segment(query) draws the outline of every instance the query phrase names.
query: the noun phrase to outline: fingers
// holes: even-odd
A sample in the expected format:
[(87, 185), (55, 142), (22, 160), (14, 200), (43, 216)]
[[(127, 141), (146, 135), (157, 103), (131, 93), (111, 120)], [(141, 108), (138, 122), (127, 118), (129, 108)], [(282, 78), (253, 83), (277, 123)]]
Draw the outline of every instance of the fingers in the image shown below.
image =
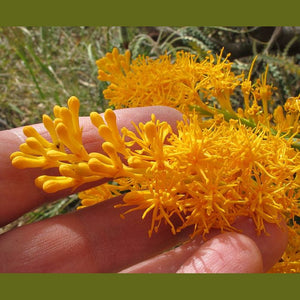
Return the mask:
[(262, 256), (257, 246), (253, 240), (242, 234), (232, 232), (228, 232), (217, 236), (208, 241), (196, 250), (194, 254), (189, 257), (180, 267), (177, 271), (177, 273), (259, 273), (263, 271), (263, 263)]
[(0, 236), (0, 272), (78, 272), (82, 273), (103, 272), (116, 272), (154, 256), (173, 247), (186, 240), (191, 232), (187, 230), (176, 235), (172, 234), (170, 228), (162, 224), (158, 233), (153, 233), (152, 238), (147, 237), (151, 222), (149, 217), (142, 221), (140, 212), (132, 212), (123, 219), (119, 218), (124, 209), (116, 209), (112, 207), (121, 201), (120, 197), (78, 211), (21, 227), (6, 233)]
[(255, 228), (256, 228), (252, 219), (244, 218), (240, 218), (238, 222), (238, 227), (242, 232), (253, 240), (256, 244), (262, 255), (263, 261), (263, 272), (266, 272), (280, 259), (286, 248), (288, 243), (288, 232), (285, 224), (283, 221), (280, 227), (265, 222), (266, 234), (262, 233), (258, 236)]
[(179, 273), (254, 273), (267, 272), (280, 258), (287, 247), (288, 239), (288, 233), (283, 223), (281, 228), (274, 224), (270, 224), (266, 223), (266, 228), (267, 234), (257, 235), (252, 219), (242, 218), (237, 223), (237, 228), (241, 229), (243, 234), (232, 232), (218, 235), (202, 245), (181, 265), (177, 271)]
[(281, 257), (286, 247), (288, 238), (286, 227), (279, 228), (277, 225), (266, 223), (266, 230), (268, 234), (257, 235), (253, 221), (247, 218), (241, 218), (235, 223), (235, 227), (241, 230), (243, 234), (233, 232), (220, 234), (216, 231), (211, 232), (207, 237), (208, 241), (204, 243), (200, 236), (191, 241), (166, 253), (161, 254), (148, 260), (121, 271), (125, 273), (226, 273), (255, 273), (268, 271)]
[[(0, 236), (0, 272), (78, 272), (82, 273), (101, 272), (160, 273), (228, 272), (232, 273), (243, 272), (256, 272), (267, 271), (281, 256), (287, 244), (287, 231), (271, 224), (266, 224), (266, 228), (270, 235), (261, 234), (257, 237), (253, 222), (245, 218), (239, 221), (236, 227), (244, 229), (243, 234), (233, 232), (220, 235), (217, 231), (211, 232), (208, 241), (204, 243), (200, 236), (187, 243), (191, 228), (173, 236), (169, 227), (162, 224), (158, 232), (149, 238), (147, 233), (151, 222), (149, 215), (145, 220), (141, 220), (141, 213), (136, 212), (126, 215), (126, 219), (121, 219), (119, 214), (124, 212), (124, 209), (116, 209), (112, 207), (121, 201), (119, 197), (76, 212), (21, 227)], [(181, 247), (173, 248), (178, 244), (185, 242)]]
[[(0, 190), (1, 194), (0, 203), (1, 208), (0, 213), (0, 226), (5, 225), (30, 210), (37, 207), (46, 202), (58, 199), (72, 193), (71, 189), (51, 194), (48, 194), (37, 188), (34, 183), (34, 179), (40, 175), (45, 174), (57, 174), (57, 170), (50, 170), (28, 169), (22, 170), (12, 167), (9, 157), (11, 153), (18, 150), (20, 144), (24, 142), (26, 138), (23, 134), (22, 127), (5, 131), (0, 131)], [(118, 128), (127, 127), (131, 130), (134, 130), (132, 121), (136, 123), (149, 121), (153, 112), (159, 120), (169, 122), (175, 129), (177, 120), (181, 119), (181, 114), (174, 109), (167, 107), (156, 107), (131, 108), (129, 109), (116, 110)], [(83, 128), (83, 143), (88, 152), (100, 152), (102, 140), (99, 135), (97, 130), (91, 123), (88, 117), (80, 117), (80, 124)], [(49, 139), (48, 132), (44, 129), (43, 124), (34, 125), (40, 134)], [(81, 190), (101, 183), (96, 182), (81, 187)]]

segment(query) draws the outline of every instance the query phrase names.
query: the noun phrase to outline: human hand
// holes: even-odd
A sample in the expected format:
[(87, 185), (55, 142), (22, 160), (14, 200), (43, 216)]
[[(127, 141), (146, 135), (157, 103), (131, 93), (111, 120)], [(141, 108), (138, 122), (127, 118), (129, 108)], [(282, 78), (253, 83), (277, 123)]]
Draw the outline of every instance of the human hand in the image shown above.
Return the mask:
[[(137, 211), (127, 215), (125, 219), (121, 219), (119, 215), (127, 209), (115, 209), (114, 205), (121, 202), (121, 197), (112, 199), (78, 211), (48, 219), (12, 230), (0, 236), (0, 272), (79, 272), (83, 273), (106, 272), (203, 273), (247, 273), (266, 272), (280, 258), (287, 244), (287, 232), (271, 224), (266, 224), (266, 229), (269, 235), (262, 234), (257, 236), (253, 222), (246, 218), (240, 218), (235, 224), (236, 228), (241, 229), (243, 233), (230, 232), (221, 234), (216, 230), (210, 232), (205, 243), (200, 236), (188, 242), (191, 230), (187, 229), (175, 235), (172, 234), (168, 226), (161, 225), (158, 233), (149, 238), (147, 233), (152, 219), (141, 220), (141, 213)], [(1, 195), (0, 226), (7, 224), (27, 212), (47, 202), (53, 201), (70, 194), (71, 190), (48, 194), (34, 186), (34, 179), (41, 174), (41, 170), (31, 169), (19, 170), (12, 167), (9, 157), (25, 139), (21, 128), (0, 132), (0, 187)], [(127, 109), (116, 111), (119, 126), (135, 130), (130, 122), (140, 123), (150, 119), (150, 115), (154, 113), (158, 119), (167, 121), (175, 128), (176, 120), (181, 118), (180, 113), (168, 107), (147, 107)], [(84, 128), (83, 141), (87, 151), (100, 151), (101, 141), (96, 128), (89, 122), (89, 118), (82, 117), (80, 121)], [(41, 123), (34, 127), (46, 138), (47, 134)], [(90, 183), (80, 189), (91, 187)], [(48, 175), (54, 171), (47, 170)], [(173, 247), (182, 243), (178, 248)]]

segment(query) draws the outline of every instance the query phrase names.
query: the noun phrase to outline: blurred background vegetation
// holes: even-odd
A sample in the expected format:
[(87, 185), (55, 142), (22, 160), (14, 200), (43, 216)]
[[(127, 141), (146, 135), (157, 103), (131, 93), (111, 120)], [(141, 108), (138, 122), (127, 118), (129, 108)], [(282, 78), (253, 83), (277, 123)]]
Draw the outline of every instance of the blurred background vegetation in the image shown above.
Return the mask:
[[(141, 54), (155, 58), (166, 53), (173, 55), (179, 50), (183, 50), (192, 52), (204, 58), (209, 50), (218, 55), (224, 46), (224, 55), (231, 53), (230, 60), (234, 62), (232, 70), (237, 73), (245, 72), (247, 74), (254, 56), (259, 55), (252, 75), (256, 80), (269, 64), (268, 83), (272, 84), (278, 88), (274, 97), (274, 101), (281, 105), (289, 96), (297, 96), (300, 92), (300, 27), (103, 27), (0, 27), (0, 131), (12, 128), (41, 122), (41, 116), (45, 113), (51, 115), (54, 104), (65, 105), (68, 98), (73, 95), (77, 96), (81, 102), (81, 115), (88, 115), (92, 111), (102, 112), (108, 105), (101, 93), (107, 84), (97, 80), (97, 69), (95, 61), (116, 47), (122, 52), (130, 48), (133, 58)], [(0, 230), (0, 233), (17, 226), (74, 210), (79, 203), (76, 194), (55, 203), (48, 204), (31, 212)]]

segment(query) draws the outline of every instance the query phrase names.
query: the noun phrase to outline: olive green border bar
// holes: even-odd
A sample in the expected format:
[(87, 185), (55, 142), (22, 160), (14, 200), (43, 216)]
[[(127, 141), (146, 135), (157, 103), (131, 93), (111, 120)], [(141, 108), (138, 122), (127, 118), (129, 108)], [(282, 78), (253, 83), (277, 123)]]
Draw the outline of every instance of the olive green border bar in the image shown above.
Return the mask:
[(45, 300), (50, 299), (123, 299), (150, 299), (154, 300), (159, 299), (232, 299), (292, 299), (292, 297), (298, 295), (300, 274), (281, 274), (219, 275), (215, 274), (207, 275), (178, 275), (174, 274), (164, 275), (143, 274), (139, 275), (114, 274), (100, 274), (96, 275), (88, 274), (70, 275), (62, 274), (0, 274), (1, 299), (41, 299)]
[(162, 25), (175, 26), (197, 25), (206, 26), (238, 26), (242, 25), (253, 26), (259, 25), (264, 26), (284, 25), (295, 26), (299, 25), (299, 7), (298, 0), (286, 0), (282, 1), (266, 0), (248, 0), (244, 1), (240, 0), (215, 0), (211, 1), (195, 0), (174, 1), (168, 0), (153, 0), (149, 1), (133, 0), (111, 0), (107, 1), (99, 0), (86, 0), (82, 1), (58, 0), (47, 1), (35, 0), (12, 0), (1, 3), (0, 16), (0, 25), (12, 26), (19, 25), (35, 26), (39, 25), (50, 26), (56, 25), (63, 26), (76, 26), (80, 25), (95, 26), (99, 25), (112, 26), (164, 26)]

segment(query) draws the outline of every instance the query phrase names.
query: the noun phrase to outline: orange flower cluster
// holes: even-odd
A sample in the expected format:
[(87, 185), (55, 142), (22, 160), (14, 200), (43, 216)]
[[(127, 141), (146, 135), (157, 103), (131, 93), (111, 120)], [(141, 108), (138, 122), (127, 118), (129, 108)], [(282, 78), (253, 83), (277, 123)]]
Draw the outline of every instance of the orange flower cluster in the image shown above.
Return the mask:
[(188, 112), (191, 105), (196, 105), (207, 111), (211, 111), (208, 107), (201, 99), (201, 93), (207, 100), (217, 96), (220, 97), (220, 105), (233, 113), (229, 98), (237, 85), (238, 87), (241, 76), (235, 76), (231, 69), (231, 63), (226, 59), (221, 62), (221, 55), (217, 60), (211, 55), (204, 60), (198, 62), (196, 56), (185, 52), (178, 52), (174, 64), (170, 56), (164, 55), (158, 59), (154, 60), (140, 56), (136, 59), (130, 62), (130, 52), (128, 51), (123, 55), (119, 54), (118, 50), (114, 49), (112, 53), (108, 53), (96, 62), (99, 70), (98, 75), (99, 80), (104, 81), (109, 81), (110, 85), (103, 93), (106, 99), (110, 99), (110, 104), (117, 108), (142, 106), (157, 105), (165, 105), (177, 108), (181, 111)]
[[(221, 55), (216, 59), (211, 55), (201, 61), (189, 53), (179, 52), (174, 62), (166, 55), (156, 60), (140, 57), (131, 62), (129, 51), (122, 55), (116, 50), (96, 62), (99, 68), (99, 79), (111, 82), (104, 94), (116, 108), (151, 105), (166, 105), (175, 107), (184, 113), (184, 121), (178, 122), (176, 134), (168, 123), (159, 120), (153, 115), (150, 121), (135, 125), (135, 132), (122, 128), (120, 133), (113, 109), (106, 110), (103, 117), (94, 111), (90, 115), (91, 123), (96, 126), (103, 141), (101, 153), (88, 153), (82, 143), (82, 133), (78, 122), (79, 100), (72, 96), (68, 102), (68, 108), (55, 106), (54, 110), (55, 120), (44, 115), (43, 122), (50, 134), (52, 142), (45, 140), (30, 126), (24, 128), (24, 133), (28, 138), (11, 157), (13, 165), (19, 168), (58, 168), (60, 176), (41, 176), (36, 179), (36, 184), (47, 192), (54, 192), (67, 188), (75, 188), (87, 182), (93, 182), (109, 177), (111, 181), (80, 193), (83, 208), (122, 194), (124, 203), (117, 205), (129, 207), (127, 213), (141, 209), (143, 219), (147, 215), (152, 215), (152, 223), (149, 229), (149, 236), (158, 231), (161, 222), (166, 222), (174, 234), (191, 225), (194, 229), (193, 236), (197, 234), (205, 235), (213, 228), (224, 230), (234, 230), (233, 224), (237, 217), (246, 216), (253, 219), (259, 233), (265, 231), (265, 222), (279, 224), (283, 219), (289, 222), (299, 215), (300, 159), (297, 143), (299, 114), (299, 97), (289, 98), (284, 107), (275, 108), (273, 116), (267, 111), (273, 88), (266, 83), (267, 72), (253, 84), (250, 80), (253, 64), (246, 79), (241, 75), (233, 75), (228, 57), (222, 60)], [(300, 234), (296, 224), (291, 230), (291, 242), (281, 262), (272, 271), (298, 272), (300, 264), (298, 254)], [(245, 106), (234, 110), (229, 99), (239, 85), (244, 95)]]

